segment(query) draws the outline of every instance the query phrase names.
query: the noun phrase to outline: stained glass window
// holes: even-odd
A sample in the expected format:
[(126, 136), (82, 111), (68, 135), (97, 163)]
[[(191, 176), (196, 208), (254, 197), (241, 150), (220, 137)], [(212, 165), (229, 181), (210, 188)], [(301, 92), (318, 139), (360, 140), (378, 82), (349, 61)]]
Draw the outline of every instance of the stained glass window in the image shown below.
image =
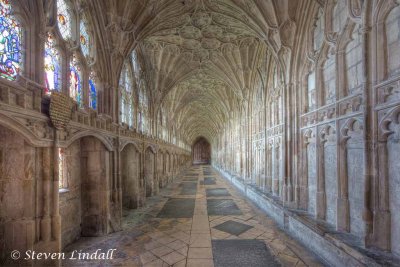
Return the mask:
[(82, 101), (82, 82), (81, 69), (78, 63), (75, 55), (74, 54), (70, 63), (70, 73), (69, 77), (70, 81), (70, 85), (69, 89), (70, 95), (73, 99), (77, 101), (79, 106), (82, 106), (83, 102)]
[(120, 82), (120, 106), (121, 122), (125, 123), (131, 127), (133, 126), (133, 101), (132, 78), (130, 73), (128, 64), (125, 64), (121, 73)]
[(65, 1), (66, 0), (57, 0), (57, 17), (58, 27), (62, 36), (65, 40), (71, 38), (71, 25), (72, 21), (71, 16), (72, 11)]
[(19, 23), (10, 15), (11, 11), (11, 6), (9, 0), (0, 0), (0, 61), (0, 77), (5, 78), (9, 80), (15, 80), (20, 71), (22, 61), (21, 56), (21, 48), (22, 30)]
[(55, 43), (54, 36), (48, 32), (47, 39), (45, 45), (45, 58), (44, 62), (45, 78), (45, 89), (47, 94), (51, 93), (52, 90), (60, 91), (61, 87), (61, 71), (60, 56), (58, 51), (55, 47)]
[(97, 95), (96, 84), (96, 80), (95, 76), (93, 72), (92, 71), (89, 77), (89, 105), (91, 108), (96, 110), (97, 108)]
[(85, 57), (88, 57), (89, 55), (89, 35), (87, 31), (87, 26), (86, 28), (87, 23), (85, 19), (83, 17), (82, 20), (80, 22), (80, 42), (82, 51)]

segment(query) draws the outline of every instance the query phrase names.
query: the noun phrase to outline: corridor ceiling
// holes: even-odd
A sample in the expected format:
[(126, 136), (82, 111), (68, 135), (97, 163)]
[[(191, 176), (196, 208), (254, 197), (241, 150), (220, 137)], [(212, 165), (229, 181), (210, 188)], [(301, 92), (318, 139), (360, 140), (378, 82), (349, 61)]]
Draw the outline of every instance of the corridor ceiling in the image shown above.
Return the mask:
[[(142, 61), (148, 87), (150, 100), (153, 107), (152, 113), (157, 115), (161, 107), (168, 115), (168, 123), (190, 144), (199, 136), (204, 136), (211, 142), (236, 110), (244, 109), (254, 93), (265, 85), (268, 70), (293, 43), (295, 28), (294, 18), (297, 6), (300, 1), (294, 0), (123, 0), (98, 0), (83, 4), (97, 24), (105, 26), (103, 32), (98, 35), (110, 37), (102, 40), (101, 45), (108, 48), (115, 57), (126, 58), (134, 50)], [(109, 71), (118, 78), (117, 70), (110, 67)], [(107, 12), (106, 16), (94, 16), (99, 12)], [(102, 73), (108, 73), (105, 68)]]

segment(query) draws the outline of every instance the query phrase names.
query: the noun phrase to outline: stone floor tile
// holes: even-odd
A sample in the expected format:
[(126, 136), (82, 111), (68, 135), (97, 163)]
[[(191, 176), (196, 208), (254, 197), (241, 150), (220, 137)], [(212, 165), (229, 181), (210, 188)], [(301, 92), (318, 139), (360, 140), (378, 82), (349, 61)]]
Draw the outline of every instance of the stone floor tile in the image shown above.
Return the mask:
[(176, 233), (174, 236), (174, 238), (178, 239), (186, 243), (189, 243), (190, 239), (190, 235), (186, 233), (182, 232), (178, 232), (180, 233)]
[(151, 250), (152, 253), (157, 256), (160, 257), (172, 252), (173, 250), (170, 248), (166, 246), (161, 246), (163, 247), (159, 247), (155, 249)]
[(150, 242), (144, 245), (144, 246), (146, 250), (151, 250), (158, 247), (162, 246), (162, 244), (156, 241), (151, 241), (153, 242)]
[(282, 252), (285, 248), (286, 250), (286, 245), (280, 240), (279, 239), (275, 239), (270, 242), (267, 243), (274, 249), (280, 252)]
[(186, 257), (188, 253), (188, 247), (186, 246), (177, 250), (176, 251)]
[(189, 259), (188, 258), (186, 267), (214, 267), (214, 263), (212, 259)]
[(174, 264), (173, 267), (185, 267), (186, 265), (186, 260), (187, 259), (183, 260)]
[(294, 257), (290, 256), (280, 253), (277, 257), (279, 261), (282, 265), (282, 266), (286, 266), (290, 267), (292, 266), (296, 266), (299, 260), (297, 257)]
[(209, 248), (189, 248), (188, 257), (190, 259), (194, 258), (203, 259), (212, 259), (212, 251), (211, 247)]
[(160, 259), (156, 259), (158, 260), (155, 260), (144, 265), (142, 266), (145, 267), (163, 267), (163, 263), (165, 263)]
[(156, 260), (158, 258), (155, 255), (150, 252), (147, 252), (140, 254), (140, 260), (142, 264), (145, 264), (152, 261)]
[(166, 245), (172, 249), (177, 250), (187, 246), (186, 243), (180, 240), (175, 240), (175, 241), (168, 244)]
[[(279, 255), (283, 264), (294, 264), (298, 266), (321, 266), (317, 259), (299, 243), (288, 236), (278, 228), (276, 223), (237, 193), (232, 185), (215, 173), (215, 185), (209, 185), (205, 186), (197, 184), (195, 195), (188, 196), (180, 195), (182, 187), (177, 186), (180, 182), (179, 178), (172, 184), (165, 189), (161, 189), (159, 196), (150, 197), (146, 201), (146, 205), (136, 210), (123, 210), (124, 217), (122, 222), (123, 230), (106, 236), (81, 239), (68, 248), (85, 251), (90, 251), (95, 247), (116, 247), (120, 253), (111, 261), (107, 261), (108, 266), (181, 266), (214, 266), (212, 258), (216, 259), (212, 252), (212, 242), (221, 240), (226, 241), (243, 241), (242, 237), (261, 242), (267, 245), (273, 255)], [(208, 200), (218, 200), (222, 198), (214, 197), (206, 198), (206, 189), (226, 188), (231, 195), (224, 198), (232, 200), (242, 214), (208, 215)], [(236, 236), (213, 228), (228, 221), (233, 221), (254, 227)], [(203, 181), (203, 167), (199, 167), (198, 181)], [(190, 216), (180, 216), (182, 212), (176, 209), (183, 207)], [(63, 266), (77, 266), (72, 262), (63, 262)], [(165, 213), (160, 219), (158, 216), (163, 209)], [(210, 257), (210, 259), (199, 259), (191, 257)], [(173, 200), (166, 209), (167, 202)], [(231, 203), (227, 202), (228, 210)], [(229, 267), (236, 267), (230, 264)], [(88, 262), (88, 266), (93, 266)]]
[(176, 239), (177, 238), (168, 237), (164, 237), (162, 238), (156, 239), (156, 241), (160, 243), (166, 245), (164, 244), (168, 244), (175, 241)]
[(170, 265), (172, 265), (176, 263), (185, 259), (185, 256), (181, 255), (181, 254), (174, 251), (168, 254), (161, 257), (161, 259)]

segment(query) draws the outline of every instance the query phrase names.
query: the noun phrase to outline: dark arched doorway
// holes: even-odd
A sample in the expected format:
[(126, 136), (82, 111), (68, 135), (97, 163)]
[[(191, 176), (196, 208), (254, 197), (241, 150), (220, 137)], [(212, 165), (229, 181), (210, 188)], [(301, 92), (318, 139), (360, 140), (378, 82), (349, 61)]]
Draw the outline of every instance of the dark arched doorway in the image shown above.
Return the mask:
[(203, 137), (199, 137), (194, 143), (192, 147), (192, 160), (193, 164), (210, 164), (211, 160), (211, 147), (209, 142)]

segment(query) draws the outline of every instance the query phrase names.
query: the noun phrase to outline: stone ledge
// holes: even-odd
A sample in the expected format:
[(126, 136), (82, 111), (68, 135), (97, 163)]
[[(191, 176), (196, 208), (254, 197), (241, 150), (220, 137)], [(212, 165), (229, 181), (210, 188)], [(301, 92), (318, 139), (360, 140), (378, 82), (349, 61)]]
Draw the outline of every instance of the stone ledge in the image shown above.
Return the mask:
[[(374, 259), (363, 253), (362, 249), (349, 245), (316, 221), (311, 218), (302, 215), (301, 212), (294, 211), (284, 207), (280, 201), (264, 193), (252, 185), (245, 184), (241, 177), (234, 176), (215, 166), (215, 167), (225, 179), (229, 180), (234, 186), (250, 200), (255, 203), (258, 207), (275, 220), (280, 227), (291, 236), (302, 243), (321, 259), (329, 266), (379, 266), (386, 265), (399, 266), (395, 259), (379, 259), (379, 263)], [(382, 257), (380, 254), (378, 257)]]

